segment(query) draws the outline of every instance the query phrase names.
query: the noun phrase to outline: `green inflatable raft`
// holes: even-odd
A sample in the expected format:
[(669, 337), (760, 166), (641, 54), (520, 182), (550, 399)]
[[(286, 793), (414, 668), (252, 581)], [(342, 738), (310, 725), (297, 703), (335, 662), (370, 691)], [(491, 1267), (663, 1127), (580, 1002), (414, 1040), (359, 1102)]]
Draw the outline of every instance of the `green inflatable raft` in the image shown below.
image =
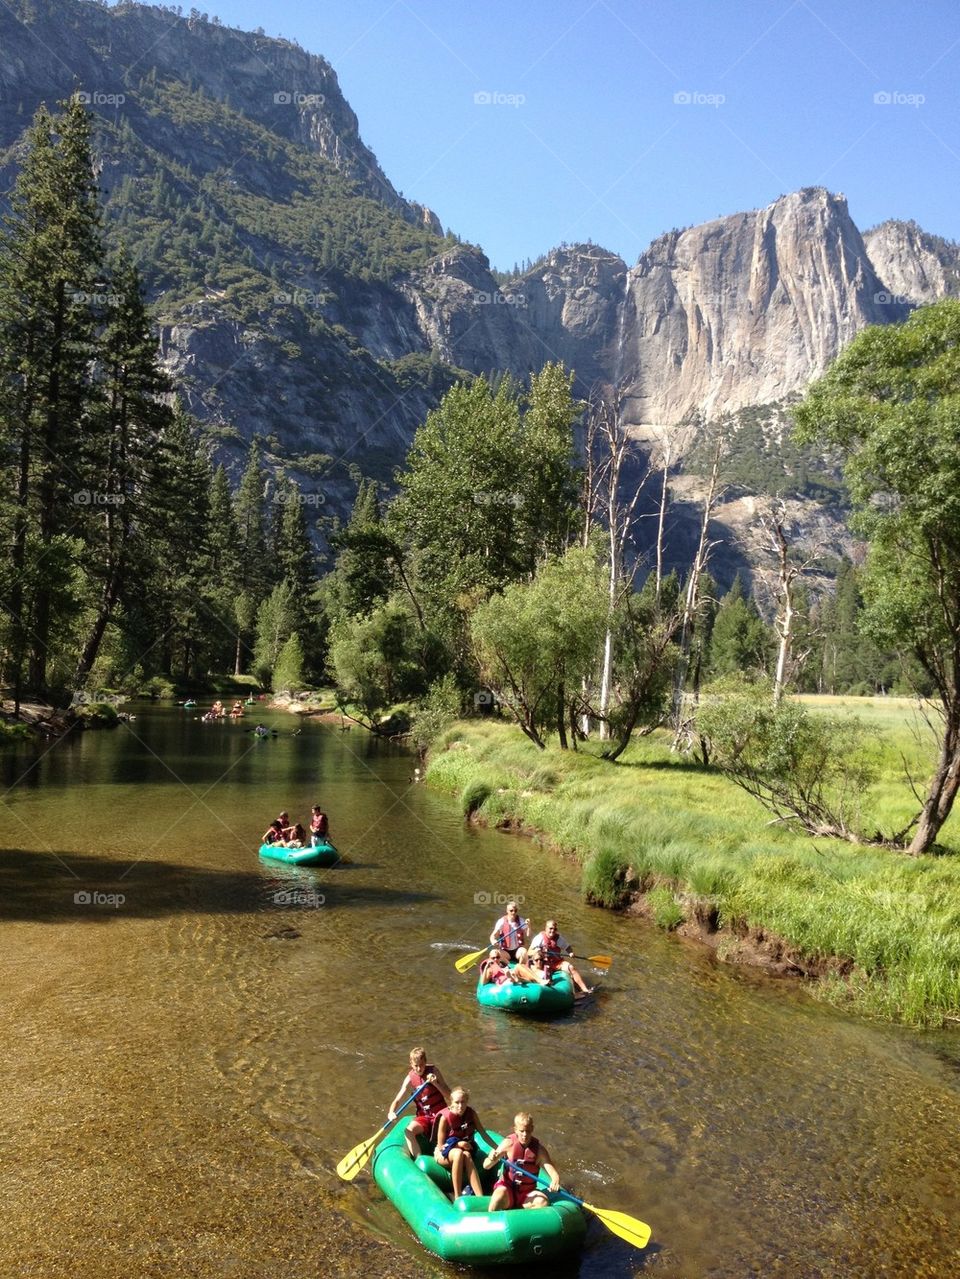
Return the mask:
[(566, 974), (557, 970), (548, 984), (506, 982), (501, 984), (477, 982), (476, 997), (481, 1005), (530, 1016), (554, 1016), (571, 1010), (575, 1003), (575, 993), (572, 979)]
[[(437, 1164), (432, 1154), (423, 1154), (413, 1163), (406, 1150), (403, 1133), (406, 1123), (402, 1118), (374, 1151), (372, 1169), (377, 1184), (412, 1229), (425, 1248), (446, 1261), (472, 1265), (527, 1264), (568, 1255), (580, 1249), (586, 1230), (586, 1218), (579, 1206), (561, 1194), (551, 1195), (549, 1207), (488, 1212), (489, 1193), (479, 1197), (469, 1196), (451, 1202), (452, 1186), (449, 1171)], [(490, 1191), (497, 1171), (479, 1172), (485, 1190)], [(478, 1139), (482, 1157), (488, 1150)], [(500, 1137), (492, 1131), (490, 1135), (499, 1143)]]
[(279, 845), (261, 844), (258, 855), (262, 858), (298, 865), (332, 866), (340, 859), (337, 849), (328, 841), (316, 846), (300, 848), (286, 848)]

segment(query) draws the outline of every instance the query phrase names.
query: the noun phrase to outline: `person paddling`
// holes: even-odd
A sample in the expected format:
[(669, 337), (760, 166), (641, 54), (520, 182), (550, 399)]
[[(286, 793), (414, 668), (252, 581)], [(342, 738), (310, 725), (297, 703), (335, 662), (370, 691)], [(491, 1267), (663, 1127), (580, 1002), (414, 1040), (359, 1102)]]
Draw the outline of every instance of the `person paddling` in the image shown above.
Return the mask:
[(533, 1134), (534, 1126), (532, 1117), (527, 1112), (519, 1112), (514, 1118), (514, 1131), (484, 1158), (484, 1169), (491, 1169), (500, 1158), (518, 1166), (521, 1171), (504, 1164), (490, 1197), (489, 1211), (541, 1207), (549, 1203), (546, 1192), (538, 1185), (537, 1174), (541, 1167), (550, 1179), (549, 1190), (554, 1193), (559, 1189), (560, 1176), (547, 1149)]
[(416, 1113), (407, 1125), (404, 1135), (408, 1152), (413, 1160), (420, 1154), (419, 1138), (424, 1136), (428, 1145), (433, 1145), (439, 1116), (448, 1101), (450, 1090), (438, 1068), (428, 1063), (425, 1049), (420, 1045), (410, 1051), (409, 1058), (410, 1068), (388, 1111), (388, 1120), (392, 1122), (408, 1090), (415, 1090), (426, 1084), (415, 1100)]
[(320, 805), (313, 805), (310, 823), (310, 831), (311, 845), (315, 847), (328, 842), (329, 826), (327, 814), (321, 810)]
[(543, 930), (532, 940), (530, 949), (540, 949), (543, 955), (548, 976), (559, 970), (569, 975), (581, 994), (592, 994), (592, 988), (586, 985), (582, 977), (566, 956), (573, 954), (573, 949), (560, 934), (556, 920), (547, 920)]
[(464, 1193), (464, 1180), (469, 1179), (471, 1193), (478, 1196), (483, 1193), (475, 1158), (478, 1154), (474, 1136), (479, 1133), (488, 1146), (493, 1146), (493, 1142), (473, 1108), (468, 1104), (469, 1094), (464, 1087), (456, 1087), (451, 1091), (449, 1106), (440, 1113), (437, 1129), (435, 1159), (440, 1165), (450, 1169), (455, 1199)]
[(530, 935), (529, 921), (521, 917), (516, 901), (509, 901), (506, 907), (506, 913), (496, 923), (490, 938), (490, 945), (499, 947), (501, 958), (504, 963), (524, 960), (526, 953), (524, 944), (529, 941)]

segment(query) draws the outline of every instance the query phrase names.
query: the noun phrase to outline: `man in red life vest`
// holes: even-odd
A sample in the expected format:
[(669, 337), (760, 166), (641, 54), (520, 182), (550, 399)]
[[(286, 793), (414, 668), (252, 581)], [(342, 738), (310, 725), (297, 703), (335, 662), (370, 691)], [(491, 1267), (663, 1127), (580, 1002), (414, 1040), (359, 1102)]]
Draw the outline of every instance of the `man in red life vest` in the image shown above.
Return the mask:
[(426, 1082), (427, 1086), (415, 1099), (415, 1115), (405, 1128), (405, 1139), (408, 1152), (413, 1160), (421, 1153), (419, 1140), (422, 1135), (429, 1146), (433, 1144), (439, 1115), (446, 1105), (450, 1090), (441, 1073), (435, 1066), (428, 1064), (425, 1049), (419, 1046), (412, 1049), (409, 1055), (410, 1069), (388, 1111), (388, 1120), (393, 1121), (396, 1117), (396, 1109), (402, 1102), (409, 1089), (415, 1090)]
[(527, 955), (523, 945), (529, 940), (530, 934), (529, 921), (521, 917), (516, 902), (510, 900), (506, 907), (506, 913), (496, 923), (490, 938), (490, 944), (500, 948), (502, 962), (523, 961)]
[(537, 1174), (541, 1167), (550, 1179), (549, 1190), (554, 1193), (559, 1189), (560, 1177), (545, 1146), (533, 1134), (533, 1119), (527, 1112), (519, 1112), (514, 1119), (514, 1132), (508, 1136), (484, 1159), (484, 1167), (489, 1170), (501, 1158), (519, 1166), (523, 1171), (504, 1165), (492, 1191), (488, 1211), (545, 1206), (549, 1202), (546, 1192), (538, 1185)]
[(549, 978), (555, 970), (559, 970), (568, 974), (581, 994), (592, 994), (592, 988), (587, 986), (582, 977), (566, 956), (573, 954), (573, 949), (559, 933), (558, 924), (553, 920), (547, 920), (543, 931), (537, 934), (530, 944), (530, 951), (539, 949), (544, 957), (546, 970)]
[(319, 805), (313, 805), (310, 824), (311, 845), (315, 847), (320, 844), (326, 842), (329, 830), (328, 816), (321, 809)]

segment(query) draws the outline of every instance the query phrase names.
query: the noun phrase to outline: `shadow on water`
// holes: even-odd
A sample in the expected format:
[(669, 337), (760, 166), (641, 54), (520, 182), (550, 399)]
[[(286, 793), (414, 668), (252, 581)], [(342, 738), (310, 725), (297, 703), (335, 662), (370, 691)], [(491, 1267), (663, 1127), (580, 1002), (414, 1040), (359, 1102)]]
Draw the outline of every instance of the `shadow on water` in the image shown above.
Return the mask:
[(439, 900), (435, 894), (380, 886), (351, 886), (347, 892), (339, 891), (334, 870), (320, 880), (311, 876), (267, 876), (244, 871), (224, 871), (152, 859), (109, 858), (64, 850), (47, 853), (19, 849), (5, 851), (0, 862), (0, 920), (41, 922), (70, 920), (101, 923), (119, 918), (149, 918), (178, 914), (224, 914), (253, 913), (275, 907), (278, 890), (292, 897), (290, 912), (297, 913), (296, 891), (322, 892), (327, 906), (399, 908)]

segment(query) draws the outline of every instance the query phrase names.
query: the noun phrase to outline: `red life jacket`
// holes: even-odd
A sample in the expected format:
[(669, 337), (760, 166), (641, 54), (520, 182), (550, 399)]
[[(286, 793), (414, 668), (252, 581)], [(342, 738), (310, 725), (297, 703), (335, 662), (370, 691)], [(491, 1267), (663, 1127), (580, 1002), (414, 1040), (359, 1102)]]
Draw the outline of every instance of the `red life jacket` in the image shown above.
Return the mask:
[(512, 951), (517, 949), (522, 944), (526, 921), (521, 918), (518, 913), (516, 924), (511, 923), (509, 916), (502, 916), (495, 925), (495, 934), (505, 949)]
[(328, 832), (328, 819), (326, 813), (321, 813), (312, 815), (310, 826), (312, 833), (318, 835), (326, 835)]
[[(428, 1083), (424, 1089), (415, 1099), (416, 1114), (428, 1116), (431, 1120), (445, 1107), (446, 1103), (442, 1093), (434, 1084)], [(434, 1067), (428, 1064), (425, 1068), (423, 1077), (411, 1068), (408, 1074), (408, 1081), (411, 1087), (415, 1090), (425, 1083), (425, 1076), (436, 1072)]]
[(473, 1108), (468, 1105), (464, 1110), (463, 1114), (458, 1116), (449, 1108), (444, 1109), (441, 1117), (445, 1117), (449, 1126), (448, 1139), (454, 1138), (458, 1141), (471, 1141), (475, 1132), (477, 1116)]
[(527, 1194), (534, 1187), (530, 1181), (536, 1182), (536, 1175), (540, 1165), (539, 1154), (540, 1144), (536, 1136), (525, 1146), (516, 1135), (512, 1134), (510, 1138), (510, 1145), (505, 1158), (522, 1167), (528, 1175), (521, 1174), (512, 1168), (504, 1167), (503, 1177)]
[(482, 970), (485, 976), (489, 972), (493, 972), (492, 981), (493, 984), (503, 984), (509, 980), (509, 970), (505, 968), (496, 960), (487, 959), (482, 966)]
[(549, 976), (556, 970), (566, 957), (555, 939), (543, 934), (542, 946), (545, 963)]

